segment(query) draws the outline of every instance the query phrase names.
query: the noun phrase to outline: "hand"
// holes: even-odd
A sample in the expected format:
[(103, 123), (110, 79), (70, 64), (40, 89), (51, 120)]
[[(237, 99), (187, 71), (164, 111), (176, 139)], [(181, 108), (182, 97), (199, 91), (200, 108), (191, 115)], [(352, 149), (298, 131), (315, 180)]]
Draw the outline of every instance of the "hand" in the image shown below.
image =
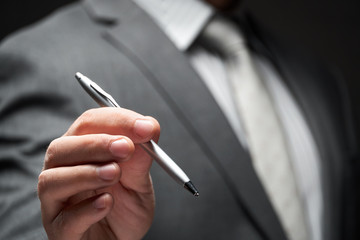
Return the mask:
[(151, 166), (152, 160), (138, 144), (146, 142), (152, 139), (157, 141), (160, 131), (159, 124), (153, 118), (145, 117), (130, 110), (115, 108), (100, 108), (87, 111), (77, 119), (64, 135), (51, 143), (46, 153), (43, 170), (39, 176), (38, 192), (41, 203), (42, 219), (44, 227), (50, 239), (141, 239), (149, 228), (152, 222), (155, 202), (153, 189), (149, 170)]

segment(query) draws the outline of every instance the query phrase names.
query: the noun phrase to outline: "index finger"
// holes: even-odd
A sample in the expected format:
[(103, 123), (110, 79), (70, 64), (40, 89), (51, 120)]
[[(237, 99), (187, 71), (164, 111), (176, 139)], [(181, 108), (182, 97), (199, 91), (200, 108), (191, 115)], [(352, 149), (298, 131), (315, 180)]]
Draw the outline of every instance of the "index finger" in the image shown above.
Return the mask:
[(153, 117), (146, 117), (140, 114), (130, 110), (122, 108), (104, 107), (106, 108), (98, 108), (89, 110), (82, 114), (72, 125), (65, 134), (66, 136), (73, 135), (79, 135), (103, 133), (113, 135), (124, 135), (130, 138), (135, 143), (141, 143), (149, 141), (151, 139), (157, 140), (160, 132), (160, 127), (158, 122)]

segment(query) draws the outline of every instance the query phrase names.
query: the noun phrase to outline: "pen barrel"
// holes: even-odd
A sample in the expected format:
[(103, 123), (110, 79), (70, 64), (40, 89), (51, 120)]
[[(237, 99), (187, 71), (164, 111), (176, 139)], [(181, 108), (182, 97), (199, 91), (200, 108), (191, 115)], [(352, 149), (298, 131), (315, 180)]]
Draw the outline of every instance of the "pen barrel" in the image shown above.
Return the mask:
[(190, 181), (190, 180), (186, 174), (182, 170), (163, 150), (152, 140), (148, 142), (140, 145), (160, 166), (173, 178), (173, 179), (181, 185), (184, 186), (185, 183)]
[[(196, 196), (199, 196), (199, 193), (195, 187), (187, 176), (182, 170), (153, 140), (150, 141), (141, 145), (144, 150), (169, 174), (172, 178), (186, 189)], [(111, 95), (107, 93), (91, 80), (82, 74), (78, 72), (75, 76), (81, 85), (86, 91), (100, 106), (105, 107), (113, 107), (120, 108), (120, 105), (113, 99)]]

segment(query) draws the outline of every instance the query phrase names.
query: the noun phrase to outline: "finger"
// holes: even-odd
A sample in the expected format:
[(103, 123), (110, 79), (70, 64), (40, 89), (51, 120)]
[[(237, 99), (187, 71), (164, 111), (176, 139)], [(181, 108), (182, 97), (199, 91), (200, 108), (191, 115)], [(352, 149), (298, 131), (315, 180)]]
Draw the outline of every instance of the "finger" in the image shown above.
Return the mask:
[(55, 229), (55, 234), (57, 234), (57, 238), (66, 239), (82, 239), (84, 234), (91, 226), (99, 221), (105, 217), (110, 211), (113, 205), (113, 199), (111, 195), (107, 193), (106, 193), (85, 200), (71, 207), (64, 210), (53, 222), (44, 228), (48, 228)]
[(44, 169), (62, 166), (78, 165), (88, 163), (98, 163), (115, 160), (120, 162), (130, 159), (134, 151), (135, 147), (133, 143), (129, 138), (121, 136), (113, 136), (105, 134), (92, 134), (94, 135), (72, 136), (67, 136), (56, 139), (50, 144), (45, 155), (44, 165)]
[(49, 169), (42, 172), (39, 177), (38, 188), (38, 193), (42, 209), (45, 214), (44, 217), (47, 220), (52, 219), (66, 206), (68, 198), (80, 193), (91, 190), (95, 190), (116, 184), (118, 184), (121, 173), (118, 164), (114, 163), (110, 163), (102, 166), (90, 165), (85, 165), (66, 167), (62, 167)]
[(74, 123), (64, 135), (81, 135), (99, 133), (104, 133), (114, 135), (126, 135), (136, 143), (148, 142), (151, 139), (157, 140), (160, 132), (160, 127), (158, 122), (154, 118), (143, 116), (133, 111), (121, 108), (115, 108), (108, 107), (104, 108), (91, 109), (82, 114)]

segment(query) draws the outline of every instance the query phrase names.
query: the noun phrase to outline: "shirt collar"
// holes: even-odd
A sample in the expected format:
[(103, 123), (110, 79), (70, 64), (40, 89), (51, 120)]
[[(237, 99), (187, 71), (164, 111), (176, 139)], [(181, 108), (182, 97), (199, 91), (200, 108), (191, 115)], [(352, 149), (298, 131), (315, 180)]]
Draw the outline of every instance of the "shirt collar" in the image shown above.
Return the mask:
[(214, 13), (214, 9), (202, 1), (198, 0), (132, 0), (136, 3), (148, 13), (165, 33), (173, 42), (179, 50), (186, 51), (196, 38), (204, 26)]

